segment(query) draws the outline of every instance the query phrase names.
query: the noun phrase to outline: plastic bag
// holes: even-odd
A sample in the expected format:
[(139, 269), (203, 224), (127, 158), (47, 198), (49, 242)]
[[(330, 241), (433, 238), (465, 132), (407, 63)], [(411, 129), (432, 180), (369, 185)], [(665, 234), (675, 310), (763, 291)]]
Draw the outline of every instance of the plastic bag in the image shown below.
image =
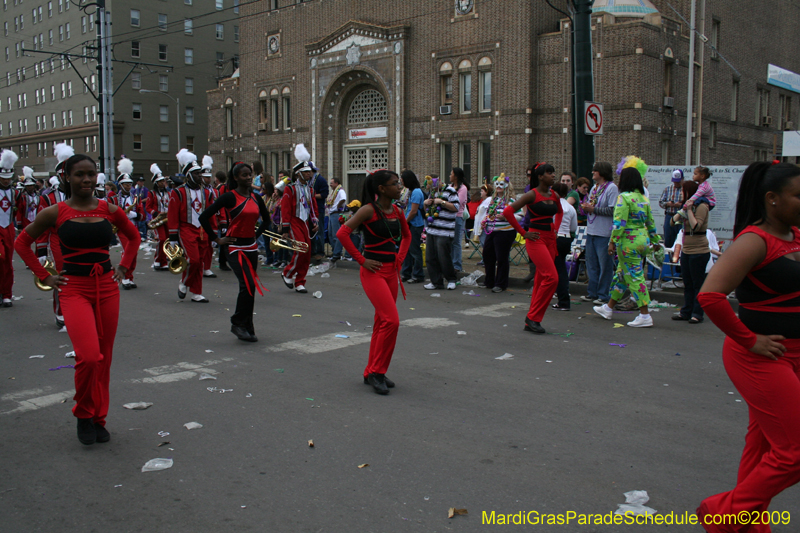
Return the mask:
[(157, 458), (149, 460), (142, 468), (141, 471), (144, 472), (158, 471), (167, 469), (173, 467), (173, 460), (170, 458)]
[(470, 286), (478, 286), (477, 280), (484, 275), (484, 271), (477, 270), (465, 277), (460, 280), (460, 284), (465, 287)]
[(317, 274), (321, 274), (328, 271), (331, 267), (331, 262), (324, 262), (324, 263), (310, 267), (308, 271), (307, 276), (313, 276)]
[(132, 403), (128, 403), (123, 405), (124, 408), (131, 410), (144, 410), (148, 408), (154, 404), (147, 402), (134, 402)]

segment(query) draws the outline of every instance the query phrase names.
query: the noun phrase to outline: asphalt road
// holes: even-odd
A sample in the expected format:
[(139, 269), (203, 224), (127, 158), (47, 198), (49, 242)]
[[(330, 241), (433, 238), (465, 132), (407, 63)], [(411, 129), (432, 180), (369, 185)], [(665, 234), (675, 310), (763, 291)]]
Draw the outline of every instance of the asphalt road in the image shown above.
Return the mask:
[[(289, 291), (269, 269), (260, 271), (269, 291), (256, 301), (258, 344), (241, 343), (229, 331), (229, 315), (235, 304), (236, 280), (230, 272), (204, 282), (210, 305), (176, 299), (177, 276), (148, 269), (151, 260), (140, 255), (136, 290), (123, 291), (111, 382), (110, 443), (84, 446), (77, 441), (71, 407), (72, 369), (49, 370), (73, 362), (65, 357), (72, 343), (53, 323), (50, 296), (35, 289), (29, 272), (16, 260), (18, 300), (12, 309), (0, 309), (0, 432), (0, 531), (118, 531), (421, 532), (498, 530), (604, 532), (644, 530), (701, 531), (701, 527), (598, 525), (491, 526), (483, 524), (483, 515), (521, 512), (608, 514), (625, 502), (624, 491), (647, 490), (650, 506), (662, 514), (692, 512), (704, 497), (733, 487), (747, 423), (747, 409), (724, 372), (720, 357), (723, 335), (709, 322), (695, 326), (669, 320), (670, 309), (657, 311), (653, 329), (617, 327), (635, 316), (617, 313), (611, 323), (591, 314), (591, 305), (575, 303), (571, 312), (548, 312), (543, 324), (551, 335), (535, 336), (521, 330), (530, 297), (520, 288), (499, 295), (472, 287), (432, 294), (418, 285), (405, 286), (409, 297), (398, 302), (402, 326), (389, 376), (398, 384), (389, 396), (379, 396), (362, 383), (373, 313), (354, 268), (335, 268), (329, 278), (309, 277), (308, 291), (323, 291), (321, 300)], [(800, 488), (793, 487), (774, 500), (770, 510), (791, 512), (791, 525), (773, 527), (776, 533), (797, 532), (800, 519)], [(173, 458), (172, 469), (143, 473), (141, 467), (152, 458)], [(122, 404), (142, 401), (154, 404), (143, 412), (124, 409)], [(468, 514), (448, 519), (448, 508), (467, 508)], [(186, 430), (187, 422), (200, 422), (202, 429)], [(217, 380), (199, 380), (201, 373), (213, 374)]]

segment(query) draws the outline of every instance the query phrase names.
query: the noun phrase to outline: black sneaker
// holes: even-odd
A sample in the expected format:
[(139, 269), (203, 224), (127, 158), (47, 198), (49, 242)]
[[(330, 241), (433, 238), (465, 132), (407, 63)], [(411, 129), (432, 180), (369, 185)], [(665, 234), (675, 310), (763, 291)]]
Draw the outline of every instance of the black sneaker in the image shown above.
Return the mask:
[(77, 423), (77, 432), (80, 442), (85, 445), (90, 445), (95, 443), (97, 439), (97, 434), (95, 426), (91, 418), (78, 418)]
[(389, 390), (386, 383), (385, 375), (374, 373), (370, 373), (367, 377), (368, 382), (373, 388), (377, 394), (384, 395), (388, 394)]
[[(387, 377), (386, 377), (384, 373), (384, 380), (387, 387), (388, 388), (393, 388), (395, 387), (395, 383)], [(364, 384), (369, 384), (368, 377), (364, 377)]]
[(546, 332), (539, 322), (532, 321), (526, 317), (525, 322), (524, 331), (528, 331), (535, 334), (545, 334)]
[(96, 433), (96, 443), (104, 443), (109, 442), (111, 437), (109, 432), (106, 430), (104, 426), (96, 422), (94, 425)]

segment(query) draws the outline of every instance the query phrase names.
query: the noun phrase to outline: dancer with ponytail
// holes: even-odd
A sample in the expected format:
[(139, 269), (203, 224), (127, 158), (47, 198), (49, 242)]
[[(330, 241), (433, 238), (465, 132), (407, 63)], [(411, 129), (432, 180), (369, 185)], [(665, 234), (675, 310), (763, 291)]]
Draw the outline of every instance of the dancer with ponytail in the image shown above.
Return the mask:
[[(524, 330), (537, 334), (547, 333), (540, 323), (543, 318), (558, 284), (558, 276), (554, 261), (557, 253), (556, 243), (557, 231), (561, 224), (563, 213), (559, 196), (549, 189), (555, 181), (555, 173), (552, 165), (542, 164), (537, 166), (531, 178), (531, 190), (503, 210), (503, 216), (526, 240), (526, 250), (529, 257), (536, 267), (530, 308), (525, 320)], [(514, 216), (515, 212), (527, 206), (529, 217), (528, 231), (524, 230)]]
[[(743, 174), (737, 200), (734, 229), (734, 242), (719, 259), (709, 273), (698, 297), (706, 314), (726, 335), (723, 347), (723, 361), (728, 375), (748, 405), (750, 419), (735, 489), (705, 499), (696, 511), (708, 533), (769, 532), (769, 525), (730, 525), (738, 522), (723, 521), (723, 525), (716, 525), (718, 515), (729, 516), (744, 512), (748, 515), (761, 516), (775, 496), (800, 481), (800, 326), (800, 168), (791, 163), (752, 163)], [(739, 317), (734, 313), (726, 297), (734, 288), (739, 302)]]
[[(121, 208), (94, 197), (97, 175), (96, 164), (89, 156), (78, 154), (67, 159), (58, 175), (66, 200), (41, 211), (27, 228), (21, 232), (15, 243), (17, 253), (36, 276), (44, 283), (60, 292), (60, 302), (69, 336), (75, 351), (75, 389), (73, 413), (78, 420), (77, 431), (80, 442), (86, 445), (111, 440), (105, 425), (109, 404), (109, 383), (114, 341), (118, 324), (120, 291), (118, 284), (124, 280), (140, 245), (140, 234)], [(37, 238), (51, 227), (59, 234), (64, 270), (57, 275), (51, 275), (42, 267), (30, 247)], [(122, 261), (113, 269), (109, 256), (109, 245), (113, 237), (112, 224), (127, 238)]]
[[(360, 277), (365, 293), (375, 308), (375, 316), (367, 366), (364, 371), (364, 384), (371, 384), (376, 393), (384, 395), (396, 385), (385, 376), (395, 348), (399, 324), (399, 318), (396, 303), (401, 268), (411, 243), (411, 234), (403, 211), (391, 203), (401, 197), (401, 184), (399, 176), (393, 171), (382, 169), (369, 174), (364, 182), (362, 206), (337, 232), (337, 237), (351, 256), (361, 265)], [(358, 251), (351, 238), (351, 233), (360, 227), (364, 230), (364, 256)]]
[[(235, 311), (231, 318), (231, 332), (241, 340), (249, 342), (257, 342), (253, 324), (254, 294), (256, 290), (263, 296), (260, 280), (258, 276), (258, 249), (256, 240), (266, 228), (269, 220), (269, 214), (260, 195), (252, 192), (253, 169), (248, 163), (236, 162), (230, 171), (227, 182), (228, 191), (218, 197), (215, 202), (200, 215), (199, 219), (210, 240), (221, 246), (228, 245), (229, 263), (239, 282), (239, 293)], [(228, 224), (226, 237), (218, 237), (211, 223), (212, 218), (223, 209), (227, 212)], [(256, 231), (256, 224), (260, 216), (263, 221)]]

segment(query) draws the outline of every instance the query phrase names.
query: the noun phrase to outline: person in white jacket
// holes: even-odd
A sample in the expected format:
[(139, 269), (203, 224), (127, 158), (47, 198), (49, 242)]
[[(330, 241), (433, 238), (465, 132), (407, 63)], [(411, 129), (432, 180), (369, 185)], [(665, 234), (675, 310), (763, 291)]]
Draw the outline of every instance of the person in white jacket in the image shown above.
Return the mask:
[(577, 230), (577, 213), (574, 207), (565, 199), (569, 191), (566, 183), (555, 183), (551, 189), (559, 195), (563, 213), (562, 221), (558, 230), (556, 243), (557, 255), (554, 260), (555, 265), (558, 275), (558, 283), (556, 292), (558, 299), (558, 303), (552, 305), (553, 309), (564, 311), (570, 311), (569, 277), (566, 266), (566, 257), (571, 251), (572, 242)]

